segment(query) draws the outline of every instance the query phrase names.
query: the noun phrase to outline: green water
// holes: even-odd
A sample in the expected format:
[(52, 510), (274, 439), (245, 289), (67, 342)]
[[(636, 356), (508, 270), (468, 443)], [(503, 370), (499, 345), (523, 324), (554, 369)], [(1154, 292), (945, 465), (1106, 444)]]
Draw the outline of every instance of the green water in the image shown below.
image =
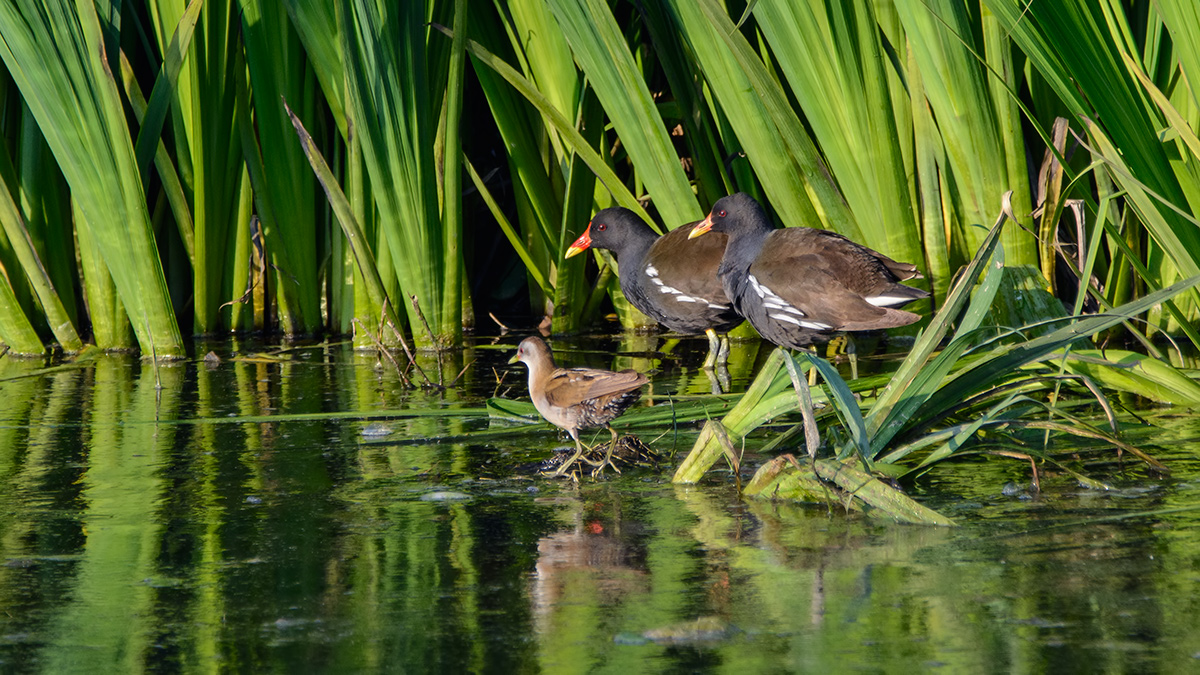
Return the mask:
[[(1200, 666), (1200, 421), (1156, 418), (1157, 429), (1134, 431), (1174, 472), (1163, 478), (1112, 454), (1083, 468), (1117, 488), (1107, 492), (1084, 490), (1062, 475), (1042, 474), (1042, 492), (1029, 494), (1029, 464), (1000, 458), (946, 463), (908, 487), (911, 494), (962, 523), (954, 529), (889, 525), (821, 507), (739, 500), (725, 473), (696, 488), (670, 485), (671, 459), (661, 470), (632, 470), (613, 480), (573, 483), (534, 476), (525, 465), (545, 458), (567, 438), (543, 427), (518, 427), (488, 419), (482, 404), (488, 396), (524, 396), (524, 372), (501, 365), (518, 340), (508, 337), (424, 366), (431, 379), (463, 377), (450, 390), (403, 389), (392, 366), (334, 344), (271, 350), (272, 358), (230, 359), (259, 351), (249, 344), (206, 345), (226, 359), (151, 368), (127, 357), (103, 357), (53, 370), (0, 358), (0, 672), (434, 672), (438, 673), (879, 672), (1195, 672)], [(622, 346), (633, 353), (614, 362), (607, 342), (582, 344), (569, 361), (614, 367), (655, 365), (654, 402), (709, 389), (705, 378), (678, 365), (699, 359), (645, 360), (654, 338)], [(689, 448), (696, 425), (683, 425), (640, 436), (663, 453)], [(733, 381), (742, 384), (759, 355), (738, 350)]]

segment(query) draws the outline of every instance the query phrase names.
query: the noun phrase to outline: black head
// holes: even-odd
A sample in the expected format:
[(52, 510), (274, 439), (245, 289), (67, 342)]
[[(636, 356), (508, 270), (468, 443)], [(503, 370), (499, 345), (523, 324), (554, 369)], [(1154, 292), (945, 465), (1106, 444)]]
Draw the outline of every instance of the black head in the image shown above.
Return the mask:
[(762, 208), (755, 199), (744, 193), (739, 192), (719, 199), (713, 206), (707, 218), (694, 228), (690, 236), (694, 238), (710, 231), (732, 234), (739, 231), (762, 230), (774, 229)]
[(568, 248), (565, 257), (569, 258), (589, 248), (594, 248), (612, 251), (619, 253), (625, 246), (638, 241), (656, 239), (658, 235), (648, 226), (642, 218), (632, 211), (623, 207), (611, 207), (600, 211), (595, 214), (584, 233)]

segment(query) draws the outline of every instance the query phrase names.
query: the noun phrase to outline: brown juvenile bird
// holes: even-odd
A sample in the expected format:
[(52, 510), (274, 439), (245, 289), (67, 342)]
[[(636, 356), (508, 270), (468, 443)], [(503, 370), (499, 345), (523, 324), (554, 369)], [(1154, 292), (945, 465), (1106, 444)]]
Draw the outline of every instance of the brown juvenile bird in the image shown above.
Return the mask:
[(522, 341), (509, 363), (523, 362), (529, 370), (528, 385), (531, 398), (538, 412), (549, 422), (567, 431), (576, 443), (576, 453), (553, 474), (562, 475), (582, 456), (584, 449), (578, 434), (581, 429), (605, 427), (613, 434), (604, 459), (598, 463), (583, 459), (594, 467), (594, 474), (603, 471), (605, 466), (617, 467), (611, 461), (618, 435), (609, 422), (620, 415), (640, 397), (640, 387), (648, 382), (647, 376), (630, 369), (617, 372), (588, 368), (557, 368), (550, 349), (543, 340), (537, 337), (529, 337)]

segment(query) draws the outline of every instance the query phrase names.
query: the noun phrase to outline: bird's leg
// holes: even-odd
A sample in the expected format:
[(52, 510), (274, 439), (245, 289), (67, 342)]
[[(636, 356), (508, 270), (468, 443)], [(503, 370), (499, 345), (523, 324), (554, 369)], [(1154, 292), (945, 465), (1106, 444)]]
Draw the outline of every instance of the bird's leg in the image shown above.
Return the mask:
[(710, 383), (710, 388), (711, 394), (715, 396), (720, 395), (723, 391), (719, 381), (717, 372), (709, 368), (702, 369), (703, 370)]
[(729, 391), (730, 387), (730, 379), (727, 366), (730, 350), (730, 341), (727, 333), (719, 335), (719, 346), (716, 371), (717, 379), (720, 386), (720, 393)]
[(611, 466), (614, 471), (621, 473), (620, 469), (612, 461), (612, 456), (617, 444), (618, 435), (615, 429), (609, 424), (607, 427), (612, 435), (610, 442), (607, 447), (606, 453), (604, 459), (592, 470), (592, 476), (596, 477), (602, 474), (606, 466)]
[(720, 355), (721, 347), (720, 340), (715, 332), (711, 327), (704, 330), (709, 342), (709, 350), (703, 363), (702, 368), (707, 369), (713, 369), (720, 361)]
[(709, 341), (709, 350), (703, 368), (708, 376), (711, 386), (711, 391), (715, 396), (728, 391), (730, 381), (727, 366), (730, 346), (728, 336), (724, 335), (718, 336), (712, 328), (707, 328), (705, 333)]
[[(817, 371), (810, 361), (810, 368), (807, 377), (808, 386), (811, 387), (816, 386), (816, 381)], [(816, 349), (815, 345), (808, 349), (800, 350), (802, 353), (809, 354), (816, 354)]]
[(852, 334), (848, 333), (842, 333), (828, 343), (826, 358), (833, 360), (840, 352), (845, 354), (849, 363), (851, 371), (851, 380), (857, 379), (858, 375), (857, 367), (856, 342)]
[[(584, 447), (578, 437), (576, 432), (571, 431), (571, 435), (575, 442), (577, 451), (552, 474), (554, 477), (565, 475), (568, 469), (578, 461), (582, 456), (584, 452)], [(584, 461), (588, 461), (585, 457)]]
[(857, 363), (856, 346), (856, 342), (852, 334), (846, 332), (846, 351), (850, 364), (852, 380), (856, 380), (858, 377)]

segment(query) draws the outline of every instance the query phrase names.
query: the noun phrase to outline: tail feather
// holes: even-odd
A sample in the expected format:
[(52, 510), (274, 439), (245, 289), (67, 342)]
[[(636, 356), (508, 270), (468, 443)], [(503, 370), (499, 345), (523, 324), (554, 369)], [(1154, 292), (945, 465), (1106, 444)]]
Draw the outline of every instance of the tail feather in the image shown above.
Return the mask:
[(898, 309), (885, 308), (885, 314), (881, 317), (875, 317), (866, 321), (845, 323), (837, 328), (842, 331), (861, 331), (878, 330), (905, 326), (916, 322), (923, 318), (918, 314)]

